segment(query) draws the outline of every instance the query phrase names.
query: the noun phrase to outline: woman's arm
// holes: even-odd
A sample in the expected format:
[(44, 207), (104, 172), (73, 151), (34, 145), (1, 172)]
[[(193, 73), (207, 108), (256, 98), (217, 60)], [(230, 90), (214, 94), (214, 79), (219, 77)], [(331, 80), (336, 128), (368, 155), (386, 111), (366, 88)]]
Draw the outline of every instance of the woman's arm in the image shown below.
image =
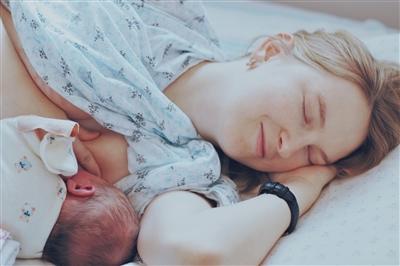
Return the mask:
[[(287, 228), (290, 221), (290, 212), (286, 202), (273, 195), (261, 195), (231, 206), (215, 208), (211, 208), (207, 201), (194, 193), (186, 192), (171, 192), (160, 196), (153, 201), (146, 210), (141, 222), (141, 229), (138, 241), (139, 254), (147, 264), (243, 264), (252, 265), (259, 264)], [(334, 170), (320, 166), (314, 166), (287, 173), (284, 182), (296, 196), (299, 204), (301, 216), (308, 209), (317, 198), (324, 185), (332, 179), (335, 174)], [(306, 176), (299, 176), (299, 174), (306, 174)]]

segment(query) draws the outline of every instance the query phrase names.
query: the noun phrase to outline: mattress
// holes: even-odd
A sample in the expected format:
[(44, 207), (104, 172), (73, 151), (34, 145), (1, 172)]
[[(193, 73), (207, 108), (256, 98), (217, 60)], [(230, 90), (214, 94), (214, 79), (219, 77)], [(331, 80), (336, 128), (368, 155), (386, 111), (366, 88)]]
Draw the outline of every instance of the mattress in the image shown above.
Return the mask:
[[(399, 265), (399, 206), (400, 150), (398, 146), (380, 165), (361, 175), (351, 178), (334, 180), (325, 188), (316, 204), (300, 220), (295, 233), (282, 238), (265, 258), (263, 264), (268, 265), (321, 265), (325, 264), (334, 265)], [(305, 29), (310, 31), (323, 28), (329, 31), (341, 29), (346, 29), (364, 41), (376, 57), (382, 59), (399, 61), (399, 32), (375, 20), (357, 21), (321, 13), (308, 11), (270, 3), (257, 1), (206, 1), (205, 4), (210, 21), (220, 39), (222, 46), (230, 57), (235, 57), (244, 53), (248, 44), (256, 35), (272, 35), (279, 32), (293, 32), (300, 29)], [(16, 265), (50, 265), (37, 260), (18, 260)]]

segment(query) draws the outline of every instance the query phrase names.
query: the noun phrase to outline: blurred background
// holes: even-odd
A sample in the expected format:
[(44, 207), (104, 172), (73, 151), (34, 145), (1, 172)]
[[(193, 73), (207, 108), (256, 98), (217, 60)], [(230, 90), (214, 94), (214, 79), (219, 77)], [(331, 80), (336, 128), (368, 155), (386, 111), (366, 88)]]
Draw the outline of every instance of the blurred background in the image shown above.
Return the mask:
[(302, 0), (296, 0), (288, 1), (276, 0), (269, 2), (274, 2), (280, 4), (326, 13), (358, 20), (375, 19), (381, 21), (387, 26), (400, 29), (400, 21), (399, 17), (400, 7), (400, 0), (383, 0), (379, 1), (357, 0), (348, 1), (344, 0), (310, 0), (306, 1)]

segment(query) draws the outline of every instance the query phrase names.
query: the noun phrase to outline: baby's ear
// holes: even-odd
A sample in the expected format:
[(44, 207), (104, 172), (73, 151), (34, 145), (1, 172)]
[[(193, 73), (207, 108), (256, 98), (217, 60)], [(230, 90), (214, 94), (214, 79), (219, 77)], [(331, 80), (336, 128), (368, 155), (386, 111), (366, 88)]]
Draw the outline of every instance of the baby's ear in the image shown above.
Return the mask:
[(74, 177), (67, 179), (67, 187), (68, 193), (78, 197), (89, 197), (93, 196), (95, 192), (95, 187), (90, 180), (75, 179)]

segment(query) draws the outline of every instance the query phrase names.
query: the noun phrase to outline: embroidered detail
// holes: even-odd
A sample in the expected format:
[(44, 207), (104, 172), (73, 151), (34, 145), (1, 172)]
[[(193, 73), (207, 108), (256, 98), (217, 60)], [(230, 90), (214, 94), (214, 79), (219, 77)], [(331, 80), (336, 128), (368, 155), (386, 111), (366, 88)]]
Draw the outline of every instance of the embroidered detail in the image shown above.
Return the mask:
[(185, 178), (183, 178), (177, 182), (177, 186), (180, 187), (178, 186), (182, 186), (186, 185), (186, 181)]
[(43, 81), (48, 85), (48, 83), (49, 77), (46, 75), (42, 77)]
[(104, 127), (108, 129), (112, 129), (113, 128), (113, 124), (105, 122), (103, 123), (103, 127)]
[(200, 23), (204, 23), (205, 17), (205, 15), (200, 16), (194, 17), (194, 20)]
[(136, 161), (140, 164), (147, 162), (146, 161), (146, 160), (143, 155), (139, 154), (137, 154), (136, 159)]
[(167, 107), (165, 108), (170, 112), (176, 111), (176, 110), (173, 103), (169, 103)]
[(142, 184), (139, 184), (134, 190), (135, 193), (141, 192), (142, 190), (149, 189), (147, 187)]
[(92, 73), (91, 71), (87, 71), (86, 74), (86, 79), (84, 79), (85, 82), (92, 88), (93, 88), (93, 84)]
[(127, 10), (131, 9), (130, 8), (128, 4), (126, 4), (124, 0), (114, 0), (114, 3), (120, 7), (121, 8), (125, 8)]
[(125, 75), (124, 71), (125, 72), (123, 67), (121, 68), (120, 68), (117, 74), (118, 76), (124, 79), (126, 79)]
[(88, 50), (85, 46), (80, 44), (76, 42), (73, 42), (73, 46), (79, 50), (82, 51), (87, 52)]
[(132, 133), (132, 141), (136, 143), (138, 143), (140, 140), (144, 135), (141, 131), (137, 130), (134, 130)]
[(20, 161), (14, 164), (16, 168), (18, 173), (20, 173), (22, 170), (27, 171), (32, 168), (32, 164), (31, 163), (26, 156), (23, 156), (20, 160)]
[(83, 20), (80, 18), (80, 14), (79, 13), (75, 15), (74, 15), (71, 20), (71, 23), (76, 24), (77, 24)]
[(137, 179), (143, 179), (148, 175), (149, 171), (148, 169), (142, 169), (144, 170), (137, 171)]
[(143, 114), (141, 113), (136, 113), (133, 118), (129, 116), (129, 118), (138, 128), (143, 127), (147, 124), (146, 123), (144, 120)]
[(53, 144), (53, 143), (55, 139), (55, 137), (53, 136), (47, 136), (47, 142), (48, 140), (49, 144)]
[(171, 80), (173, 77), (175, 75), (171, 72), (162, 72), (163, 78), (166, 79)]
[(24, 21), (27, 22), (27, 19), (24, 12), (23, 14), (22, 12), (20, 21)]
[(172, 43), (169, 43), (165, 48), (163, 53), (163, 57), (166, 57), (164, 56), (168, 55), (169, 52), (171, 47), (172, 47)]
[(70, 70), (68, 65), (63, 57), (61, 57), (60, 64), (61, 67), (63, 71), (63, 76), (66, 77), (67, 75), (71, 75)]
[(165, 129), (165, 120), (162, 120), (162, 121), (157, 124), (157, 125), (161, 131), (164, 131)]
[(207, 179), (211, 181), (215, 180), (215, 178), (216, 180), (215, 175), (212, 169), (209, 170), (211, 171), (204, 173), (204, 174), (203, 176)]
[(137, 97), (141, 99), (142, 98), (142, 94), (136, 90), (132, 90), (134, 91), (131, 91), (130, 96), (130, 98), (134, 98), (133, 99)]
[(110, 96), (106, 98), (102, 97), (99, 97), (100, 102), (103, 103), (108, 102), (106, 101), (111, 102), (113, 102), (113, 100), (112, 96)]
[(21, 215), (19, 216), (20, 220), (24, 222), (29, 223), (31, 218), (35, 212), (36, 210), (36, 208), (31, 206), (29, 203), (25, 202), (21, 209)]
[(48, 59), (48, 58), (44, 50), (42, 49), (44, 48), (40, 48), (39, 51), (40, 58), (44, 59)]
[[(140, 3), (131, 2), (131, 5), (138, 9), (145, 7), (144, 6), (144, 0), (140, 0)], [(137, 2), (137, 0), (135, 1)]]
[(122, 50), (119, 51), (119, 52), (121, 55), (122, 56), (125, 58), (126, 58), (126, 52), (125, 52)]
[(155, 66), (155, 59), (157, 59), (153, 56), (154, 57), (146, 56), (145, 58), (147, 62), (147, 64), (149, 64), (153, 69)]
[(191, 58), (191, 56), (187, 56), (187, 57), (181, 65), (182, 70), (183, 69), (185, 68), (189, 65)]
[(150, 97), (152, 95), (151, 91), (147, 85), (144, 90)]
[[(57, 186), (57, 197), (63, 200), (65, 199), (65, 191), (66, 193), (64, 186), (63, 187), (60, 183), (60, 181)], [(61, 182), (63, 182), (62, 180)]]
[(30, 25), (32, 29), (37, 30), (39, 27), (39, 23), (38, 25), (37, 21), (32, 19), (30, 23)]
[(134, 18), (132, 16), (132, 19), (128, 19), (128, 18), (125, 19), (128, 25), (129, 30), (132, 30), (132, 27), (135, 26), (137, 30), (140, 30), (140, 25), (138, 21)]
[(92, 103), (90, 103), (88, 107), (89, 111), (89, 112), (92, 116), (93, 114), (98, 112), (99, 111), (99, 107), (96, 105)]
[(62, 86), (63, 89), (65, 93), (69, 94), (67, 95), (72, 95), (74, 90), (73, 88), (73, 84), (72, 86), (71, 82), (69, 82), (64, 86)]
[(98, 27), (95, 28), (96, 34), (94, 38), (94, 40), (95, 42), (100, 39), (100, 40), (104, 41), (104, 35)]

